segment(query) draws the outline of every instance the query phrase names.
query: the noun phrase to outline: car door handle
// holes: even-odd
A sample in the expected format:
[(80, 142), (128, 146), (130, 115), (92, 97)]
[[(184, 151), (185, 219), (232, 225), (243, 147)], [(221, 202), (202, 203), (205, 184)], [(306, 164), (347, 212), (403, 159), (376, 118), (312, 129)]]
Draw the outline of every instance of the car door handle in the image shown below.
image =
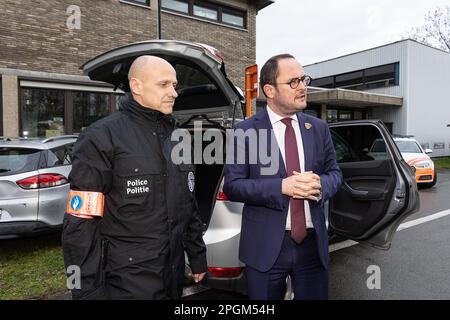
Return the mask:
[(383, 191), (367, 190), (357, 190), (353, 188), (345, 181), (344, 180), (343, 185), (344, 189), (348, 192), (349, 192), (351, 196), (355, 199), (362, 200), (374, 200), (379, 199), (383, 196), (384, 192)]

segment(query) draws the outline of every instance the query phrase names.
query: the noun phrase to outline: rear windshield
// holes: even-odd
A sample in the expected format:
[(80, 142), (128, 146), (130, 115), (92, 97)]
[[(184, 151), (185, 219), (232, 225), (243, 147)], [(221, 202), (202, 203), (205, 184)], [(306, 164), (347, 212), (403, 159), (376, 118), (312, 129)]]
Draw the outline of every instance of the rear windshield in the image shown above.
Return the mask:
[(4, 176), (8, 175), (17, 174), (25, 172), (37, 170), (39, 165), (39, 161), (41, 152), (40, 150), (24, 148), (18, 148), (0, 147), (0, 176)]
[(225, 106), (229, 104), (228, 100), (215, 82), (203, 71), (198, 68), (183, 64), (175, 64), (174, 67), (176, 71), (178, 83), (177, 88), (178, 98), (175, 100), (174, 109), (176, 111), (192, 109), (199, 109), (219, 107)]

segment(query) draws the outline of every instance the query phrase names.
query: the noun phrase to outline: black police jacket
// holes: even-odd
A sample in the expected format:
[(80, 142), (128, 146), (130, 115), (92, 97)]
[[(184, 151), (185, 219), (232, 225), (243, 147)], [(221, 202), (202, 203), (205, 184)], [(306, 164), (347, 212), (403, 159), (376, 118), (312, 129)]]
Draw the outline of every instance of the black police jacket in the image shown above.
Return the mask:
[(128, 95), (121, 103), (121, 110), (94, 123), (81, 134), (75, 145), (71, 172), (69, 179), (72, 190), (102, 192), (105, 197), (103, 218), (83, 219), (66, 214), (64, 219), (62, 243), (66, 268), (70, 266), (79, 266), (81, 273), (81, 284), (73, 278), (73, 299), (117, 298), (150, 299), (179, 298), (182, 288), (185, 264), (184, 249), (187, 253), (193, 273), (206, 272), (206, 248), (202, 238), (203, 227), (195, 198), (195, 187), (194, 166), (190, 164), (175, 165), (171, 160), (171, 151), (175, 144), (169, 137), (175, 128), (174, 118), (141, 106)]

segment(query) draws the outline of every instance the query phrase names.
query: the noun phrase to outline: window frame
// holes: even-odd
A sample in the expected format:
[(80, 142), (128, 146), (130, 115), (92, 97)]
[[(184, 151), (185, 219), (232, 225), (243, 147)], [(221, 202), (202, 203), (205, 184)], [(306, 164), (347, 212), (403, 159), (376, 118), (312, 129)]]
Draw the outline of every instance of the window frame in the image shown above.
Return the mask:
[[(70, 143), (51, 148), (51, 149), (47, 150), (47, 155), (46, 168), (53, 168), (58, 167), (67, 166), (72, 164), (73, 153), (70, 151), (73, 149), (75, 142), (71, 142), (73, 143)], [(62, 164), (54, 165), (50, 165), (49, 160), (50, 162), (50, 153), (53, 153), (56, 157), (59, 161), (59, 159), (56, 155), (57, 150), (61, 149), (65, 150), (64, 151), (64, 157), (63, 162)], [(64, 163), (64, 162), (67, 158), (68, 162), (69, 163)]]
[(24, 90), (33, 89), (39, 89), (61, 91), (63, 92), (63, 98), (64, 104), (63, 108), (64, 112), (63, 117), (63, 124), (64, 130), (63, 134), (67, 134), (68, 135), (73, 134), (74, 109), (73, 102), (74, 96), (73, 92), (80, 92), (100, 94), (105, 94), (109, 95), (108, 115), (118, 110), (116, 108), (116, 103), (118, 98), (120, 94), (117, 92), (100, 92), (85, 90), (81, 90), (50, 88), (44, 88), (25, 86), (19, 86), (18, 95), (19, 93), (19, 117), (18, 122), (19, 132), (18, 136), (23, 138), (23, 129), (24, 101)]
[(120, 0), (121, 3), (130, 4), (145, 7), (150, 8), (151, 6), (151, 0), (144, 0), (145, 2), (145, 4), (138, 0)]
[[(360, 90), (364, 91), (373, 89), (390, 87), (399, 85), (400, 79), (399, 67), (400, 63), (398, 62), (394, 62), (363, 69), (355, 70), (348, 72), (313, 79), (311, 86), (316, 86), (314, 82), (317, 81), (324, 80), (326, 81), (331, 80), (331, 82), (326, 82), (326, 85), (320, 87), (327, 88), (341, 88), (351, 90)], [(377, 75), (367, 75), (366, 73), (371, 70), (378, 69), (385, 67), (390, 67), (393, 66), (393, 79), (392, 77), (375, 80), (368, 81), (368, 77), (376, 77)], [(337, 79), (340, 77), (345, 77), (345, 76), (358, 73), (361, 72), (361, 77), (348, 80), (338, 81)], [(354, 83), (339, 85), (345, 81), (349, 82), (353, 81)], [(377, 83), (383, 83), (384, 81), (385, 85), (378, 86)], [(377, 74), (380, 75), (386, 75), (387, 73), (382, 74)], [(360, 79), (360, 82), (356, 81)]]
[[(228, 5), (213, 1), (193, 0), (178, 0), (176, 1), (184, 2), (188, 4), (188, 13), (165, 7), (164, 8), (163, 0), (161, 0), (161, 10), (193, 18), (210, 22), (218, 23), (218, 24), (236, 28), (246, 30), (248, 29), (247, 17), (248, 13), (247, 10)], [(204, 17), (198, 16), (194, 14), (194, 4), (205, 8), (210, 9), (217, 11), (217, 19), (211, 19)], [(235, 24), (224, 22), (222, 16), (225, 11), (226, 14), (238, 16), (243, 18), (243, 25), (239, 26)]]

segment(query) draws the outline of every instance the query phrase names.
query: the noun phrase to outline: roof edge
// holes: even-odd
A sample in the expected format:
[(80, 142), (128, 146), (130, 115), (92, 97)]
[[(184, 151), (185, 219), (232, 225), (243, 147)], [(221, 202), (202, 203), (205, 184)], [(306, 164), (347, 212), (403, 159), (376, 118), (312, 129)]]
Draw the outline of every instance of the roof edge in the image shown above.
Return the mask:
[(276, 1), (273, 0), (256, 0), (255, 2), (257, 11), (259, 11), (272, 4)]
[(305, 67), (312, 66), (318, 64), (319, 64), (339, 59), (353, 55), (358, 54), (372, 50), (378, 49), (384, 47), (397, 44), (403, 42), (411, 41), (423, 46), (445, 53), (450, 54), (450, 52), (422, 43), (414, 39), (408, 38), (407, 39), (403, 39), (395, 41), (381, 45), (361, 50), (350, 53), (335, 57), (316, 62), (302, 66)]

